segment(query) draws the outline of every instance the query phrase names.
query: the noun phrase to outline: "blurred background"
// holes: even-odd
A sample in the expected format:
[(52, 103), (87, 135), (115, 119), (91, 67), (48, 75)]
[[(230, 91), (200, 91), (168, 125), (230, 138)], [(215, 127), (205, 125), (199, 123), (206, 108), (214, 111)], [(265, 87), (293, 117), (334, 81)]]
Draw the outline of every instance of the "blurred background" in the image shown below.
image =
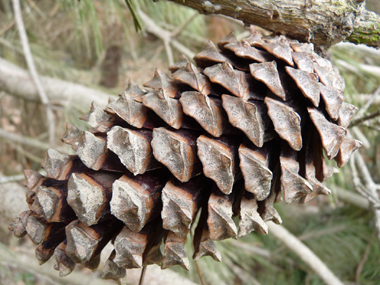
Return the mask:
[[(221, 16), (203, 16), (194, 10), (163, 1), (155, 3), (151, 0), (134, 1), (136, 14), (143, 29), (137, 32), (133, 16), (124, 1), (114, 0), (27, 0), (21, 1), (22, 15), (32, 53), (39, 75), (62, 80), (50, 81), (52, 94), (60, 88), (77, 88), (83, 95), (83, 100), (58, 95), (51, 100), (54, 115), (55, 141), (51, 144), (48, 139), (47, 120), (43, 105), (25, 90), (20, 92), (16, 87), (27, 85), (21, 69), (27, 69), (19, 34), (16, 26), (11, 0), (0, 0), (0, 215), (0, 284), (115, 284), (99, 279), (98, 275), (78, 266), (72, 275), (61, 279), (53, 269), (53, 261), (40, 267), (34, 257), (34, 246), (27, 238), (15, 239), (7, 228), (12, 219), (26, 208), (22, 174), (24, 169), (41, 170), (40, 165), (49, 146), (71, 154), (71, 149), (59, 141), (67, 122), (86, 130), (86, 122), (77, 119), (87, 111), (92, 100), (105, 104), (108, 96), (117, 96), (127, 85), (130, 78), (141, 85), (152, 78), (155, 68), (165, 70), (184, 53), (190, 58), (203, 47), (207, 38), (217, 42), (232, 31), (240, 39), (249, 34), (249, 28), (244, 27), (241, 22)], [(372, 211), (367, 198), (354, 189), (353, 182), (357, 169), (349, 163), (327, 181), (327, 185), (334, 193), (328, 197), (319, 197), (304, 205), (292, 204), (285, 207), (282, 202), (276, 206), (283, 220), (283, 225), (316, 253), (345, 284), (380, 284), (379, 241), (376, 237)], [(207, 284), (323, 284), (320, 278), (303, 262), (270, 234), (266, 236), (252, 233), (242, 239), (218, 242), (218, 247), (222, 255), (223, 263), (217, 263), (208, 256), (199, 261)], [(355, 119), (377, 112), (380, 105), (380, 51), (364, 47), (342, 43), (332, 47), (326, 55), (339, 69), (346, 81), (345, 100), (360, 107)], [(375, 183), (380, 183), (380, 121), (378, 117), (358, 124), (349, 129), (353, 137), (363, 142), (361, 153)], [(174, 279), (201, 284), (193, 263), (189, 272), (177, 267), (159, 273), (158, 269), (148, 267), (146, 284), (175, 284)], [(380, 13), (380, 4), (378, 0), (367, 0), (367, 9)], [(139, 269), (128, 273), (128, 284), (137, 284)], [(11, 74), (20, 79), (8, 83)], [(170, 35), (169, 42), (164, 40), (163, 35)], [(250, 27), (265, 33), (260, 28)], [(191, 257), (191, 244), (188, 252)]]

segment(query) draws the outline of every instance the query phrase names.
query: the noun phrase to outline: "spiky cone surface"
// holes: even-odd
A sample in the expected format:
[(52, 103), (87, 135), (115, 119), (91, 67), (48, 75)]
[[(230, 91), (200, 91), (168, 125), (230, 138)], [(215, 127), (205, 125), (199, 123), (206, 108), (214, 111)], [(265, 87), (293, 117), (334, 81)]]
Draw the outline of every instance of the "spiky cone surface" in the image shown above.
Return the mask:
[[(253, 231), (268, 234), (267, 220), (281, 223), (281, 218), (272, 204), (282, 199), (286, 203), (297, 201), (304, 203), (318, 195), (331, 192), (321, 183), (334, 173), (335, 169), (326, 165), (324, 157), (336, 160), (339, 167), (347, 163), (350, 154), (362, 144), (346, 136), (346, 129), (357, 108), (343, 101), (344, 80), (330, 62), (314, 53), (312, 45), (289, 40), (283, 36), (262, 38), (255, 33), (239, 42), (232, 34), (215, 46), (211, 41), (194, 58), (197, 66), (183, 56), (179, 62), (169, 68), (171, 75), (156, 69), (153, 79), (144, 84), (146, 91), (132, 82), (116, 101), (111, 100), (105, 110), (92, 106), (90, 112), (82, 117), (92, 128), (88, 131), (81, 131), (69, 124), (62, 140), (73, 147), (78, 155), (71, 156), (49, 149), (43, 165), (47, 173), (46, 177), (32, 171), (26, 171), (28, 211), (22, 213), (9, 227), (18, 238), (26, 234), (37, 244), (36, 255), (41, 265), (54, 255), (60, 276), (68, 275), (78, 262), (95, 271), (99, 263), (100, 253), (108, 242), (112, 242), (114, 250), (106, 262), (103, 277), (117, 280), (125, 275), (125, 268), (137, 268), (154, 263), (166, 268), (177, 264), (189, 270), (189, 260), (184, 246), (197, 213), (202, 211), (195, 229), (193, 259), (208, 255), (218, 261), (222, 259), (214, 241), (244, 236)], [(238, 225), (233, 221), (233, 216), (240, 216)], [(159, 249), (164, 242), (164, 251)]]

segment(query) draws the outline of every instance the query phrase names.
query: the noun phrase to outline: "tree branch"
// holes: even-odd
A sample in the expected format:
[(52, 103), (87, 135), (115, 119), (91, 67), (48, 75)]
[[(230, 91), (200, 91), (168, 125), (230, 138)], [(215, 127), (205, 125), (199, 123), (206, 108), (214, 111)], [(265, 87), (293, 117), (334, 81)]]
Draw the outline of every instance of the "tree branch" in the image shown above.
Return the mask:
[[(0, 184), (4, 184), (9, 183), (23, 181), (25, 180), (25, 175), (23, 174), (15, 174), (17, 175), (7, 176), (1, 176), (0, 174)], [(43, 175), (46, 175), (46, 172), (42, 169), (41, 168), (38, 172)]]
[[(107, 104), (108, 98), (113, 96), (113, 95), (81, 85), (53, 78), (42, 76), (40, 76), (41, 83), (49, 97), (49, 101), (52, 103), (68, 107), (79, 107), (87, 110), (93, 100), (98, 106), (104, 108)], [(40, 101), (38, 91), (29, 73), (25, 70), (1, 58), (0, 59), (0, 90), (4, 91), (9, 94), (31, 101)]]
[[(48, 149), (50, 147), (48, 144), (44, 143), (32, 138), (20, 135), (15, 133), (11, 133), (3, 130), (4, 129), (0, 129), (0, 138), (14, 142), (29, 146), (37, 149), (44, 150)], [(56, 146), (55, 149), (59, 151), (67, 154), (71, 154), (69, 148), (59, 147)]]
[(20, 0), (13, 0), (13, 5), (15, 17), (16, 24), (18, 29), (23, 49), (26, 62), (35, 85), (38, 91), (41, 101), (45, 108), (49, 138), (50, 145), (54, 145), (55, 137), (55, 129), (54, 116), (48, 98), (44, 89), (42, 85), (35, 66), (32, 54), (30, 48), (21, 13)]
[(336, 285), (344, 285), (317, 256), (304, 244), (300, 241), (292, 234), (286, 229), (283, 226), (277, 225), (272, 222), (268, 222), (269, 233), (277, 238), (282, 242), (293, 252), (301, 258), (314, 272), (318, 274), (323, 281), (327, 284)]
[[(192, 59), (195, 54), (175, 39), (173, 38), (173, 34), (170, 32), (161, 28), (150, 18), (144, 13), (140, 10), (137, 12), (144, 23), (146, 30), (162, 40), (163, 41), (165, 45), (170, 43), (173, 47), (186, 56), (190, 59)], [(165, 46), (166, 50), (168, 51), (167, 47)], [(170, 55), (168, 54), (168, 55), (170, 59)]]
[(330, 188), (332, 191), (336, 192), (337, 195), (339, 199), (358, 207), (367, 210), (371, 209), (370, 208), (369, 200), (351, 191), (346, 190), (339, 187), (335, 185), (334, 187)]
[[(365, 113), (371, 106), (376, 98), (380, 98), (380, 85), (371, 96), (367, 102), (366, 102), (364, 106), (360, 108), (360, 109), (356, 115), (356, 117), (363, 117), (363, 116)], [(352, 125), (352, 122), (351, 123)]]
[(345, 39), (351, 42), (357, 44), (364, 44), (368, 46), (379, 48), (380, 46), (380, 16), (375, 13), (364, 10), (360, 18), (358, 25), (354, 30), (352, 34)]
[(377, 235), (378, 243), (380, 243), (380, 209), (375, 207), (375, 206), (379, 206), (375, 203), (378, 202), (378, 197), (377, 186), (373, 180), (364, 160), (360, 153), (357, 153), (353, 154), (358, 171), (359, 172), (365, 187), (368, 194), (369, 195), (376, 198), (376, 200), (375, 201), (369, 200), (373, 208), (374, 216), (375, 227), (377, 232)]
[(317, 1), (311, 0), (274, 0), (260, 1), (240, 0), (236, 1), (222, 0), (201, 1), (195, 0), (169, 0), (169, 1), (193, 8), (204, 14), (222, 14), (242, 21), (247, 25), (253, 24), (274, 32), (284, 34), (292, 38), (297, 39), (303, 42), (311, 42), (315, 44), (317, 48), (326, 49), (332, 45), (346, 39), (354, 43), (364, 43), (369, 46), (380, 47), (380, 17), (374, 13), (365, 10), (363, 0), (342, 0), (338, 1), (322, 0)]
[(360, 124), (366, 121), (370, 120), (379, 116), (380, 116), (380, 110), (379, 110), (375, 112), (370, 114), (357, 119), (351, 122), (350, 126), (349, 126), (350, 128)]

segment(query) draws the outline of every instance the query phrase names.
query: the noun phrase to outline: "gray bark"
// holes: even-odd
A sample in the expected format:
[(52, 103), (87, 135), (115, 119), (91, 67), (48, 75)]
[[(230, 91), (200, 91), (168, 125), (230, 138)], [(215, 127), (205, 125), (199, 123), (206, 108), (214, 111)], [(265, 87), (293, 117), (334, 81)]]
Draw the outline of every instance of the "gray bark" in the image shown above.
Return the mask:
[(222, 14), (242, 21), (247, 25), (253, 24), (274, 32), (283, 34), (303, 42), (311, 42), (315, 44), (317, 48), (324, 49), (347, 38), (350, 42), (359, 43), (363, 43), (370, 46), (380, 47), (380, 16), (372, 12), (365, 10), (365, 0), (317, 0), (239, 0), (235, 1), (225, 0), (213, 0), (209, 1), (189, 0), (169, 0), (169, 1), (193, 8), (204, 14)]

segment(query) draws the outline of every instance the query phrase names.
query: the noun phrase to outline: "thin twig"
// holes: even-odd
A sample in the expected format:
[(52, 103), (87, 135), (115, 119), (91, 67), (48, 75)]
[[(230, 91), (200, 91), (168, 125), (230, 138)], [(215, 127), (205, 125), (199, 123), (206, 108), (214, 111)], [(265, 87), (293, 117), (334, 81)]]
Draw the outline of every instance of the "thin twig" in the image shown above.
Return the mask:
[[(83, 85), (73, 83), (50, 77), (40, 76), (42, 82), (50, 101), (68, 108), (73, 108), (86, 110), (93, 100), (97, 106), (104, 107), (108, 104), (108, 98), (115, 96), (102, 91), (87, 87)], [(10, 95), (16, 96), (25, 100), (32, 101), (40, 101), (39, 93), (33, 81), (29, 72), (1, 58), (0, 59), (0, 76), (1, 80), (0, 89), (6, 92)], [(2, 42), (3, 38), (0, 38), (0, 45)]]
[[(376, 202), (370, 200), (370, 201), (372, 205), (374, 214), (375, 228), (376, 228), (378, 241), (380, 244), (380, 215), (379, 202), (377, 190), (377, 186), (374, 182), (370, 173), (365, 163), (363, 158), (360, 153), (354, 153), (355, 161), (357, 165), (357, 168), (359, 172), (365, 187), (370, 196), (375, 198), (375, 201)], [(377, 202), (377, 206), (376, 203), (374, 203)]]
[(347, 228), (345, 225), (342, 225), (338, 226), (321, 230), (317, 231), (311, 231), (302, 235), (298, 236), (298, 239), (301, 241), (305, 241), (305, 240), (318, 238), (322, 236), (327, 235), (333, 234), (344, 230)]
[(359, 45), (347, 42), (341, 42), (334, 45), (334, 48), (343, 48), (349, 50), (354, 50), (361, 54), (367, 56), (365, 57), (370, 56), (375, 58), (379, 58), (380, 56), (380, 50), (361, 44)]
[(358, 114), (355, 114), (359, 117), (362, 117), (364, 114), (372, 104), (376, 98), (380, 95), (380, 86), (379, 86), (372, 95), (371, 95), (369, 99), (363, 107), (359, 110)]
[[(369, 94), (361, 93), (363, 94), (358, 94), (357, 97), (358, 98), (363, 102), (368, 102), (368, 100), (370, 100), (373, 94)], [(372, 103), (371, 105), (373, 106), (377, 106), (380, 105), (380, 96), (376, 98), (375, 98)]]
[(234, 273), (243, 283), (255, 285), (261, 285), (254, 277), (239, 266), (236, 265), (232, 262), (228, 262), (227, 260), (226, 264)]
[(310, 250), (307, 246), (300, 241), (292, 234), (282, 226), (275, 224), (271, 222), (268, 222), (269, 233), (274, 236), (282, 242), (292, 251), (302, 259), (315, 273), (319, 275), (322, 280), (327, 284), (336, 285), (344, 285), (325, 264), (316, 256), (314, 252)]
[(370, 248), (372, 244), (374, 235), (375, 235), (376, 231), (374, 230), (371, 235), (370, 237), (367, 245), (362, 258), (357, 267), (356, 271), (356, 275), (355, 280), (356, 284), (359, 284), (359, 281), (362, 269), (366, 261), (367, 261), (370, 250)]
[[(197, 271), (199, 277), (202, 285), (207, 285), (207, 284), (204, 279), (202, 271), (199, 265), (199, 262), (197, 260), (193, 260), (195, 264)], [(190, 231), (190, 237), (192, 241), (194, 239), (193, 234), (193, 232), (191, 228)], [(195, 251), (193, 242), (192, 245), (193, 252)]]
[(19, 175), (8, 176), (4, 176), (0, 177), (0, 184), (3, 184), (8, 183), (21, 181), (25, 179), (25, 176), (22, 174), (17, 174)]
[(371, 195), (366, 188), (362, 183), (359, 177), (356, 165), (355, 164), (356, 156), (352, 155), (350, 160), (350, 164), (352, 177), (354, 186), (356, 191), (364, 197), (370, 202), (374, 204), (376, 204), (376, 197), (372, 197)]
[(172, 46), (181, 53), (188, 57), (191, 61), (195, 55), (196, 54), (189, 49), (176, 40), (172, 40), (171, 43)]
[(61, 5), (61, 3), (60, 2), (56, 2), (55, 4), (48, 14), (50, 18), (51, 17), (54, 17), (55, 15), (58, 11)]
[[(0, 138), (6, 139), (6, 140), (15, 142), (32, 147), (42, 150), (46, 150), (50, 146), (48, 144), (44, 143), (32, 138), (13, 133), (8, 132), (3, 130), (4, 129), (0, 129)], [(66, 148), (59, 147), (55, 147), (55, 149), (59, 150), (59, 151), (67, 154), (71, 154), (71, 152)]]
[[(16, 174), (18, 175), (6, 176), (0, 176), (0, 184), (10, 183), (15, 182), (23, 181), (25, 179), (25, 175), (23, 174)], [(42, 169), (41, 168), (38, 172), (43, 175), (46, 175), (46, 171), (45, 171)]]
[(173, 65), (174, 63), (174, 59), (172, 50), (170, 45), (170, 41), (168, 40), (164, 40), (164, 44), (165, 48), (169, 63), (169, 65)]
[(380, 128), (378, 127), (369, 125), (368, 127), (367, 125), (368, 128), (374, 130), (378, 132), (380, 132)]
[(18, 28), (19, 33), (21, 42), (23, 47), (25, 59), (27, 63), (28, 67), (39, 94), (41, 101), (44, 106), (46, 113), (47, 122), (49, 135), (49, 141), (51, 145), (54, 145), (55, 137), (55, 131), (54, 116), (50, 106), (48, 98), (42, 85), (38, 75), (30, 48), (22, 17), (20, 4), (20, 0), (13, 0), (13, 5), (15, 17), (16, 24)]
[[(183, 30), (182, 33), (186, 38), (193, 40), (201, 44), (206, 44), (208, 40), (208, 39), (202, 36), (197, 35), (193, 33)], [(160, 26), (165, 29), (170, 30), (172, 33), (175, 29), (176, 31), (176, 27), (175, 26), (170, 24), (171, 23), (164, 22), (160, 22)]]
[(195, 260), (194, 261), (195, 265), (200, 279), (202, 285), (207, 285), (207, 284), (204, 279), (201, 269), (199, 265), (199, 262)]
[[(360, 155), (358, 155), (352, 156), (352, 162), (350, 162), (352, 171), (353, 179), (354, 186), (355, 186), (357, 191), (362, 195), (367, 198), (369, 202), (370, 202), (372, 207), (379, 208), (380, 206), (380, 202), (379, 200), (376, 192), (377, 188), (376, 184), (371, 185), (372, 188), (373, 186), (373, 191), (369, 190), (367, 186), (363, 184), (359, 177), (356, 165), (354, 164), (361, 164), (361, 162), (357, 160), (359, 156)], [(365, 178), (361, 177), (365, 180), (372, 179), (367, 176), (369, 174), (368, 167), (366, 171), (362, 169), (361, 170), (361, 175), (363, 175), (367, 177)], [(362, 163), (364, 163), (364, 159), (363, 161), (362, 159)], [(366, 168), (365, 163), (364, 165)]]
[(0, 36), (7, 31), (12, 28), (15, 23), (15, 20), (13, 19), (1, 30), (0, 31)]
[(362, 123), (369, 120), (374, 118), (380, 116), (380, 110), (377, 111), (373, 113), (362, 117), (351, 122), (351, 125), (350, 123), (349, 128), (353, 127)]
[(42, 158), (35, 155), (25, 150), (21, 145), (15, 144), (9, 141), (6, 143), (10, 144), (11, 147), (15, 148), (17, 152), (18, 152), (22, 155), (34, 162), (41, 164), (43, 160)]
[(29, 4), (37, 13), (38, 14), (43, 18), (46, 18), (46, 16), (36, 4), (33, 0), (27, 0), (27, 1)]
[(368, 149), (371, 147), (371, 144), (367, 137), (363, 133), (359, 128), (360, 127), (356, 126), (352, 128), (351, 127), (350, 132), (352, 132), (354, 136), (351, 137), (356, 137), (358, 140), (362, 142), (363, 146), (363, 148)]
[[(279, 252), (283, 251), (285, 248), (285, 246), (279, 248), (271, 252), (268, 250), (252, 245), (252, 243), (248, 243), (242, 242), (239, 240), (231, 240), (230, 243), (235, 247), (243, 249), (245, 253), (248, 253), (256, 256), (261, 256), (270, 260), (276, 257), (278, 253)], [(305, 268), (302, 268), (300, 264), (298, 264), (292, 259), (288, 257), (284, 259), (292, 266), (304, 269)]]
[(237, 247), (242, 249), (246, 252), (251, 253), (254, 255), (258, 255), (269, 259), (272, 258), (271, 252), (268, 250), (255, 246), (250, 243), (241, 242), (240, 240), (230, 240), (232, 241), (228, 241), (234, 246), (232, 247)]
[[(318, 231), (311, 231), (308, 233), (298, 236), (296, 237), (301, 241), (305, 241), (305, 240), (317, 238), (322, 236), (332, 234), (343, 230), (346, 229), (346, 226), (342, 225), (344, 226), (339, 226), (332, 228), (325, 229)], [(283, 246), (275, 250), (272, 254), (277, 255), (281, 252), (287, 247)]]
[(147, 265), (143, 266), (140, 277), (139, 281), (139, 285), (143, 285), (144, 281), (145, 274), (146, 272), (147, 266), (145, 266)]
[(186, 21), (171, 33), (171, 37), (174, 38), (178, 36), (198, 15), (199, 17), (199, 13), (198, 12), (194, 12)]
[(168, 31), (163, 29), (156, 24), (153, 20), (140, 10), (138, 10), (138, 13), (143, 21), (147, 31), (153, 34), (160, 39), (165, 43), (165, 41), (169, 42), (172, 46), (180, 52), (187, 56), (188, 58), (192, 58), (195, 54), (175, 39), (172, 38), (172, 34)]
[(347, 62), (343, 60), (336, 60), (336, 64), (340, 67), (342, 68), (358, 75), (362, 75), (365, 73), (364, 72), (368, 74), (369, 73), (372, 75), (377, 77), (380, 76), (380, 68), (376, 66), (371, 65), (359, 64), (354, 65)]
[(251, 32), (247, 30), (243, 32), (237, 35), (236, 34), (236, 39), (239, 41), (243, 39), (244, 38), (248, 37), (251, 33)]
[(357, 194), (352, 191), (349, 191), (345, 189), (340, 188), (336, 185), (330, 189), (336, 192), (338, 198), (343, 201), (351, 204), (360, 208), (368, 210), (370, 209), (369, 200)]

